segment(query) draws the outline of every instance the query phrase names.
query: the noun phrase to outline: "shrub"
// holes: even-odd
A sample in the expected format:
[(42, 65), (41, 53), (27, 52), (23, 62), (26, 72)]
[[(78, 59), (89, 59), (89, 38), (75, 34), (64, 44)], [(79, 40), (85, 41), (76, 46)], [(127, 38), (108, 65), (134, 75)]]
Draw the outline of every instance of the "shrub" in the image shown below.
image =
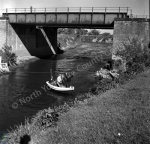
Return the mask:
[(16, 54), (12, 52), (12, 47), (11, 46), (7, 46), (5, 45), (0, 52), (0, 54), (2, 57), (2, 61), (8, 63), (8, 66), (12, 66), (12, 65), (16, 64), (17, 60), (17, 58)]
[(122, 42), (122, 43), (124, 47), (124, 49), (120, 51), (120, 50), (117, 51), (115, 55), (120, 56), (124, 59), (126, 60), (127, 71), (131, 73), (137, 73), (143, 71), (145, 66), (150, 66), (150, 51), (148, 47), (148, 46), (141, 44), (143, 43), (138, 40), (139, 39), (133, 38), (132, 40), (128, 38), (129, 43), (127, 44), (124, 42)]

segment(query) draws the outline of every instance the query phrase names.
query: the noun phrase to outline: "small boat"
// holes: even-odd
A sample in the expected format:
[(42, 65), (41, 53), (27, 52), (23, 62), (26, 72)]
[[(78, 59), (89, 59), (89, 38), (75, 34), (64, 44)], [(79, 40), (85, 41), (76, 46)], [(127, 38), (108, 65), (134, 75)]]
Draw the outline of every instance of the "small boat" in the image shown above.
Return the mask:
[(62, 91), (60, 92), (67, 91), (73, 91), (74, 89), (74, 87), (73, 86), (67, 87), (62, 86), (60, 87), (56, 86), (56, 82), (54, 81), (51, 82), (47, 81), (46, 80), (46, 84), (52, 89), (56, 91)]

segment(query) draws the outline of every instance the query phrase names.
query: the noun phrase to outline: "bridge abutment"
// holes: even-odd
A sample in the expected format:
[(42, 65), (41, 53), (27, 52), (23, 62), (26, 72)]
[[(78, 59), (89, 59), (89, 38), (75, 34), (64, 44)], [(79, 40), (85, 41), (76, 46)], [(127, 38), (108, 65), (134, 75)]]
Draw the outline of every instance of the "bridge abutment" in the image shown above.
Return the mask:
[[(21, 31), (18, 31), (18, 27), (17, 29), (13, 29), (15, 28), (10, 24), (8, 19), (6, 18), (1, 18), (0, 21), (0, 49), (2, 49), (2, 47), (6, 46), (4, 45), (10, 46), (12, 47), (12, 51), (16, 53), (17, 56), (30, 56), (30, 54), (26, 48), (26, 47), (22, 41), (20, 37), (22, 37), (16, 32), (20, 32), (21, 34)], [(25, 29), (21, 30), (24, 31), (24, 30)]]
[(5, 18), (0, 18), (0, 50), (6, 43), (7, 45), (7, 39), (8, 25), (8, 20)]
[(41, 58), (46, 58), (51, 56), (52, 55), (57, 54), (62, 52), (57, 46), (57, 28), (46, 27), (42, 27), (44, 34), (42, 32), (36, 25), (28, 25), (14, 24), (10, 24), (8, 19), (4, 18), (0, 19), (0, 49), (5, 46), (3, 45), (11, 46), (13, 51), (14, 52), (15, 52), (17, 56), (31, 56), (29, 55), (35, 56)]

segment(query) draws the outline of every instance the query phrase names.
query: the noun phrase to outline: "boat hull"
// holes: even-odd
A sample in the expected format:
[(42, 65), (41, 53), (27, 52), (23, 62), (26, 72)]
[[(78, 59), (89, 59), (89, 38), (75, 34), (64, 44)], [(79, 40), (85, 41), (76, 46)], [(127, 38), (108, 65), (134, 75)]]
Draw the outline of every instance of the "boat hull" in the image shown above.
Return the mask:
[(74, 87), (73, 86), (67, 87), (58, 87), (54, 85), (51, 85), (53, 84), (48, 81), (46, 81), (46, 84), (52, 89), (56, 91), (65, 92), (69, 91), (73, 91), (74, 89)]

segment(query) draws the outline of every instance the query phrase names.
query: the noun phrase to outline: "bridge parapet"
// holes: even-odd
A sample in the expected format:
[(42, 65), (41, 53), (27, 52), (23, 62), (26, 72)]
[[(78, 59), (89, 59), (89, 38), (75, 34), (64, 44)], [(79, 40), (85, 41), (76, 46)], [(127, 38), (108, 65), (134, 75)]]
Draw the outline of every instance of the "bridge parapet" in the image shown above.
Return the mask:
[(114, 13), (112, 12), (121, 13), (127, 13), (131, 11), (132, 10), (128, 7), (58, 7), (42, 8), (33, 8), (32, 6), (29, 8), (10, 8), (2, 9), (2, 12), (7, 14), (8, 13), (44, 13), (59, 12), (110, 12)]
[(133, 14), (129, 15), (129, 18), (141, 18), (150, 19), (150, 16), (148, 15), (131, 15)]

